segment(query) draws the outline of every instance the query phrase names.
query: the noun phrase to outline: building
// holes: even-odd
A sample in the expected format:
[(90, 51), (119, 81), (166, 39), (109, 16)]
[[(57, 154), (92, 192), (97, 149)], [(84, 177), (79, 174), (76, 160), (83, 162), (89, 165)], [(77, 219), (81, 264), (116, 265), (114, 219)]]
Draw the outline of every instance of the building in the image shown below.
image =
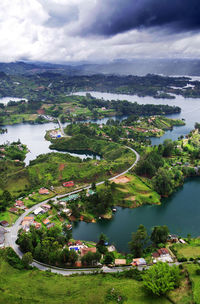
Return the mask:
[(45, 188), (40, 188), (39, 190), (39, 194), (44, 195), (48, 195), (49, 194), (49, 190)]
[(9, 209), (9, 212), (13, 213), (17, 213), (18, 212), (18, 208), (14, 207), (13, 207)]
[(49, 225), (50, 224), (50, 220), (47, 218), (48, 219), (44, 219), (43, 222), (44, 225)]
[(50, 223), (46, 225), (47, 229), (49, 229), (55, 226), (55, 223)]
[(80, 252), (81, 250), (81, 256), (83, 256), (87, 254), (89, 252), (96, 253), (97, 250), (96, 247), (93, 247), (89, 248), (81, 248)]
[(4, 227), (8, 227), (9, 225), (9, 223), (7, 221), (3, 220), (4, 221), (0, 221), (0, 225)]
[(50, 208), (52, 207), (48, 204), (44, 204), (43, 206), (42, 204), (42, 208), (48, 210), (52, 209)]
[(74, 182), (72, 181), (67, 181), (69, 182), (64, 182), (63, 185), (65, 187), (73, 187), (74, 186)]
[(17, 200), (14, 206), (19, 208), (24, 207), (24, 202), (20, 200)]
[(143, 258), (136, 258), (134, 259), (133, 260), (132, 265), (135, 266), (146, 266), (146, 264), (147, 264), (145, 259)]
[(43, 208), (39, 207), (33, 211), (34, 215), (43, 214), (45, 213), (45, 210)]
[(126, 265), (126, 259), (115, 259), (115, 265), (118, 266), (122, 265)]
[(173, 261), (172, 256), (170, 254), (169, 250), (166, 248), (163, 248), (159, 249), (155, 252), (152, 255), (153, 259), (153, 263), (156, 263), (160, 261), (163, 262), (167, 262), (172, 263)]

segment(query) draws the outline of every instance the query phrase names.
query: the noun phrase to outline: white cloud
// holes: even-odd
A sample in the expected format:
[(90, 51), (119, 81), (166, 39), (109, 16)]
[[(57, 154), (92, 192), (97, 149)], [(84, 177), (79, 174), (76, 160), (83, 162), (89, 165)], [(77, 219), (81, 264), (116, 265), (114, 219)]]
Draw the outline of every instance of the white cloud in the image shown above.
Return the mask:
[(90, 60), (110, 60), (119, 58), (148, 57), (199, 57), (200, 53), (200, 35), (196, 33), (170, 35), (159, 29), (138, 31), (134, 30), (106, 38), (104, 37), (91, 36), (81, 37), (75, 34), (79, 28), (91, 18), (95, 17), (90, 14), (98, 0), (11, 0), (4, 0), (0, 2), (0, 61), (6, 62), (18, 60), (25, 58), (32, 60), (36, 60), (56, 62)]

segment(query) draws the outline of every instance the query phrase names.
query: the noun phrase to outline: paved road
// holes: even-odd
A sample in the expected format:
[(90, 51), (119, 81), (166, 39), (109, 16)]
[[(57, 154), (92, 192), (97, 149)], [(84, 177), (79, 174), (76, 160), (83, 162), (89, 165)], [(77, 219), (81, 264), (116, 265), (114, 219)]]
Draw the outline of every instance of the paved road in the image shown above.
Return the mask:
[[(13, 248), (20, 258), (24, 255), (23, 254), (20, 250), (18, 245), (16, 244), (17, 236), (19, 230), (21, 226), (20, 225), (24, 217), (26, 216), (40, 206), (48, 202), (50, 200), (48, 199), (44, 201), (35, 205), (29, 209), (24, 212), (16, 221), (13, 225), (13, 226), (7, 229), (6, 240), (8, 245)], [(62, 269), (54, 267), (51, 267), (47, 265), (34, 261), (32, 265), (43, 271), (51, 269), (52, 272), (58, 273), (64, 275), (69, 275), (77, 273), (91, 273), (95, 271), (100, 271), (100, 270), (99, 268), (95, 269), (86, 269), (88, 268), (78, 270), (66, 269)], [(109, 179), (110, 181), (127, 173), (136, 165), (140, 158), (139, 154), (133, 149), (127, 146), (125, 146), (129, 149), (136, 155), (136, 159), (132, 165), (126, 170), (119, 174)], [(130, 269), (129, 265), (128, 267), (119, 267), (113, 268), (103, 267), (101, 270), (102, 270), (107, 273), (110, 272), (115, 272), (122, 271), (126, 269)], [(83, 190), (88, 189), (92, 186), (90, 185), (88, 186), (71, 192), (63, 195), (58, 195), (53, 198), (55, 200), (59, 199), (68, 195), (74, 194), (82, 191)], [(104, 181), (100, 182), (95, 185), (100, 185), (104, 183)]]

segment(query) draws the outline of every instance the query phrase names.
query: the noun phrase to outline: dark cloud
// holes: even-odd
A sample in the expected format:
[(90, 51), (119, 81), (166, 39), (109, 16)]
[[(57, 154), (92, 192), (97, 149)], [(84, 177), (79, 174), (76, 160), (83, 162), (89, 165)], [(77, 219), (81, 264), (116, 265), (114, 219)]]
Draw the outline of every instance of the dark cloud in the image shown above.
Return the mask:
[(49, 17), (48, 21), (44, 24), (48, 27), (61, 27), (66, 24), (70, 23), (70, 22), (78, 20), (79, 15), (79, 11), (77, 6), (72, 4), (59, 4), (59, 5), (55, 3), (51, 0), (40, 0), (40, 2), (43, 6), (46, 12), (48, 13)]
[(91, 14), (92, 21), (82, 28), (81, 32), (83, 35), (92, 34), (98, 34), (107, 36), (111, 36), (120, 33), (133, 29), (140, 29), (154, 27), (164, 27), (175, 32), (195, 30), (200, 28), (200, 4), (199, 0), (100, 0)]

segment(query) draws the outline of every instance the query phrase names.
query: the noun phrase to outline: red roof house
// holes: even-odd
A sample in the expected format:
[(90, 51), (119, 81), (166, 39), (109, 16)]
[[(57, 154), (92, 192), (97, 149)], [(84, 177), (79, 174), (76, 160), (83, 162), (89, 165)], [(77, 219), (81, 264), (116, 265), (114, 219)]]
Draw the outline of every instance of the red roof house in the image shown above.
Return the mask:
[(45, 188), (40, 188), (39, 190), (39, 194), (44, 195), (45, 195), (49, 194), (49, 190)]
[(65, 187), (73, 187), (74, 186), (74, 182), (72, 181), (67, 181), (69, 182), (64, 182), (63, 185)]

